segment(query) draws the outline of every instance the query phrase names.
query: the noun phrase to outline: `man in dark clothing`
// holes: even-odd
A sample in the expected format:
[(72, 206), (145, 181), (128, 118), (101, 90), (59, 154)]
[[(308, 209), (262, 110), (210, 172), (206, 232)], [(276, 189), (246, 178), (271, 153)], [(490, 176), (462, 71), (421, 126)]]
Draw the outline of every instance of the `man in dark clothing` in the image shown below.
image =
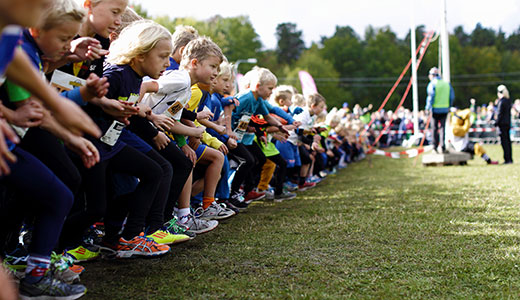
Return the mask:
[(500, 138), (504, 154), (504, 164), (509, 164), (513, 163), (512, 158), (512, 150), (510, 137), (511, 117), (511, 106), (512, 106), (508, 90), (505, 85), (500, 85), (497, 89), (498, 102), (497, 107), (497, 111), (496, 124)]

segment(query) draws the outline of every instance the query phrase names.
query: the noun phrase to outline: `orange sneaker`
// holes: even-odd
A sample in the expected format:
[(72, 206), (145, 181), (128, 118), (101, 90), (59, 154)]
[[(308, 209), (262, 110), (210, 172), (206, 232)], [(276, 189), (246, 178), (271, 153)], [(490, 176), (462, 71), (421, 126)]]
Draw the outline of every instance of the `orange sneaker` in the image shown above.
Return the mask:
[(158, 256), (166, 254), (170, 251), (170, 247), (166, 245), (161, 245), (156, 243), (153, 239), (145, 237), (144, 233), (140, 233), (140, 235), (135, 237), (128, 241), (121, 237), (117, 246), (117, 258), (129, 258), (133, 256)]

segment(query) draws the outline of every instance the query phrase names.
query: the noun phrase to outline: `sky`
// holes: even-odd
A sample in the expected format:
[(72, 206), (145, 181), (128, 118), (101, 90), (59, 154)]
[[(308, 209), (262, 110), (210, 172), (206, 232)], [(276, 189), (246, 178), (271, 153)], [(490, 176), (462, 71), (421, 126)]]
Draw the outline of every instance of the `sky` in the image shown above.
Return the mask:
[[(208, 0), (186, 1), (164, 0), (130, 0), (130, 4), (141, 4), (151, 17), (167, 15), (173, 18), (180, 17), (193, 17), (200, 20), (204, 20), (218, 14), (224, 17), (233, 17), (241, 15), (248, 15), (265, 49), (274, 49), (277, 43), (275, 32), (278, 24), (288, 22), (297, 24), (297, 29), (303, 31), (303, 39), (308, 47), (313, 42), (319, 42), (322, 36), (330, 37), (334, 34), (336, 26), (351, 26), (362, 38), (367, 26), (381, 27), (389, 25), (396, 34), (403, 39), (411, 27), (412, 15), (416, 25), (425, 25), (427, 30), (440, 30), (441, 0), (345, 0), (341, 1), (323, 0), (316, 1), (276, 0), (245, 1), (241, 0)], [(508, 35), (520, 27), (520, 0), (446, 0), (448, 29), (451, 33), (454, 27), (462, 25), (466, 33), (470, 33), (479, 22), (486, 28), (501, 29)]]

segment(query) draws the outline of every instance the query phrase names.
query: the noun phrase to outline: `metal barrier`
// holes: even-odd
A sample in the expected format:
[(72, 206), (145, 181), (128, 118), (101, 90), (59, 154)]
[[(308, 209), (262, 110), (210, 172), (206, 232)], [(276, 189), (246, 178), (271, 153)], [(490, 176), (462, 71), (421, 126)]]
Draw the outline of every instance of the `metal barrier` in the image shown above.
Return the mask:
[[(470, 141), (475, 142), (479, 142), (487, 144), (493, 144), (500, 143), (500, 139), (498, 133), (496, 129), (494, 120), (490, 121), (483, 121), (477, 120), (472, 126), (469, 133), (468, 133)], [(511, 123), (510, 138), (513, 143), (520, 143), (520, 120), (514, 119)]]

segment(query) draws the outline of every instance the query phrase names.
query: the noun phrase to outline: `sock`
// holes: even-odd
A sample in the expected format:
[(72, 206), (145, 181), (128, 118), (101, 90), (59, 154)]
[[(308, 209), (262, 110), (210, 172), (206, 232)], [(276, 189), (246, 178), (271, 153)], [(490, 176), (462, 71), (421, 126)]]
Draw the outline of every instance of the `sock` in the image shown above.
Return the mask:
[(306, 177), (304, 177), (300, 176), (299, 179), (299, 185), (304, 185), (305, 181), (306, 181)]
[(178, 215), (179, 208), (175, 207), (174, 206), (173, 215), (176, 216)]
[(178, 221), (182, 224), (184, 224), (188, 221), (190, 213), (190, 209), (189, 207), (187, 208), (179, 208), (177, 213), (177, 217)]
[(485, 161), (489, 163), (491, 160), (489, 156), (485, 153), (486, 154), (484, 154), (481, 156)]
[(207, 209), (214, 201), (214, 197), (208, 197), (204, 196), (203, 199), (203, 209)]
[(27, 267), (25, 273), (25, 281), (32, 284), (40, 281), (50, 267), (50, 257), (46, 256), (42, 256), (33, 254), (30, 254), (27, 260)]

